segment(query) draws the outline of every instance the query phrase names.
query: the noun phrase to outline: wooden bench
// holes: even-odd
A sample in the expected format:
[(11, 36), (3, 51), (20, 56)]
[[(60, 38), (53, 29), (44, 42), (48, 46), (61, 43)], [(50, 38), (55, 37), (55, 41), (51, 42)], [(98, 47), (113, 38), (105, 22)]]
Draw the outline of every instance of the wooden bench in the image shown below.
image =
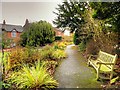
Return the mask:
[(107, 53), (102, 51), (99, 51), (99, 55), (98, 53), (97, 57), (93, 55), (90, 55), (89, 59), (88, 57), (88, 65), (90, 65), (94, 67), (97, 73), (97, 80), (101, 79), (99, 78), (107, 79), (111, 80), (113, 76), (114, 71), (114, 67), (117, 59), (117, 54), (113, 55)]

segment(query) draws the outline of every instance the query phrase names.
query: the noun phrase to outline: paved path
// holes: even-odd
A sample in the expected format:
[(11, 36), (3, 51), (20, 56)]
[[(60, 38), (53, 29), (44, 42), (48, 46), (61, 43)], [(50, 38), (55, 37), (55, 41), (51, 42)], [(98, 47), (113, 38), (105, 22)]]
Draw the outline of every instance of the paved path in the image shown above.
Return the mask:
[(57, 80), (59, 84), (59, 88), (99, 88), (100, 86), (100, 82), (97, 82), (96, 79), (96, 74), (94, 70), (95, 69), (91, 69), (93, 68), (87, 66), (85, 59), (77, 50), (72, 48), (73, 47), (75, 46), (73, 45), (69, 45), (68, 47), (67, 45), (66, 52), (68, 54), (68, 58), (67, 58), (61, 62), (61, 63), (56, 69), (55, 75), (54, 75), (56, 80)]

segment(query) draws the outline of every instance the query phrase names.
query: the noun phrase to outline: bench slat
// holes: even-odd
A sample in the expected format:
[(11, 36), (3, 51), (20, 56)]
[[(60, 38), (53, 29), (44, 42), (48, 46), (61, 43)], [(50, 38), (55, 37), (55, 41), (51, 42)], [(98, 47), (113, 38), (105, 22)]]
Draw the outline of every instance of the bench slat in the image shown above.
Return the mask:
[(113, 74), (113, 70), (117, 59), (117, 53), (116, 55), (112, 55), (102, 51), (99, 51), (99, 52), (98, 56), (96, 60), (93, 60), (92, 57), (89, 57), (88, 60), (88, 64), (92, 65), (96, 70), (97, 72), (97, 78), (99, 78), (99, 74), (102, 72), (103, 73), (110, 73), (110, 75), (109, 79), (111, 80), (111, 79), (113, 75), (111, 74)]

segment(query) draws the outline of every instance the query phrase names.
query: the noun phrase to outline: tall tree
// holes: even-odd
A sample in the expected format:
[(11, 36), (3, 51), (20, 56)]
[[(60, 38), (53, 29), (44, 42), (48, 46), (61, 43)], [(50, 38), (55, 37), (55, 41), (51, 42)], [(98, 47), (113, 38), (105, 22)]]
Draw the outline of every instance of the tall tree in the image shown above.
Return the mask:
[(58, 26), (56, 27), (63, 27), (61, 28), (69, 27), (71, 31), (72, 32), (73, 32), (78, 29), (79, 29), (82, 23), (84, 23), (84, 19), (83, 15), (85, 8), (85, 6), (88, 4), (84, 2), (76, 2), (73, 0), (67, 0), (69, 1), (64, 1), (63, 3), (58, 5), (58, 8), (56, 8), (58, 12), (54, 12), (57, 16), (57, 18), (52, 22)]
[(94, 2), (90, 3), (90, 5), (94, 10), (93, 18), (97, 18), (98, 19), (106, 21), (104, 22), (107, 23), (108, 27), (109, 25), (113, 25), (109, 28), (113, 27), (112, 28), (111, 30), (117, 32), (119, 32), (120, 24), (120, 2)]
[[(90, 4), (91, 8), (88, 12), (88, 17), (89, 15), (88, 22), (89, 24), (90, 22), (90, 27), (91, 29), (94, 33), (93, 38), (97, 46), (98, 50), (100, 49), (101, 50), (105, 50), (107, 52), (114, 54), (116, 52), (114, 47), (117, 45), (118, 45), (119, 40), (118, 38), (120, 31), (119, 32), (120, 20), (120, 9), (119, 7), (120, 3), (118, 2), (91, 2)], [(117, 48), (119, 48), (118, 46)]]

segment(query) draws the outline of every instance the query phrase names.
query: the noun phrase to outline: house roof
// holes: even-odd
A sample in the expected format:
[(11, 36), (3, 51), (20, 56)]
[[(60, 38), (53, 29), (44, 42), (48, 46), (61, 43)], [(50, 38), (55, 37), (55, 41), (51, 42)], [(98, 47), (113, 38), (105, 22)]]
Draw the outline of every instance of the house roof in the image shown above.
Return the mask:
[(23, 31), (23, 27), (20, 25), (14, 25), (6, 24), (2, 24), (2, 29), (4, 29), (6, 31), (12, 31), (14, 29), (19, 32), (22, 32)]
[(28, 29), (31, 25), (33, 23), (28, 23), (23, 26), (24, 31), (28, 30)]

